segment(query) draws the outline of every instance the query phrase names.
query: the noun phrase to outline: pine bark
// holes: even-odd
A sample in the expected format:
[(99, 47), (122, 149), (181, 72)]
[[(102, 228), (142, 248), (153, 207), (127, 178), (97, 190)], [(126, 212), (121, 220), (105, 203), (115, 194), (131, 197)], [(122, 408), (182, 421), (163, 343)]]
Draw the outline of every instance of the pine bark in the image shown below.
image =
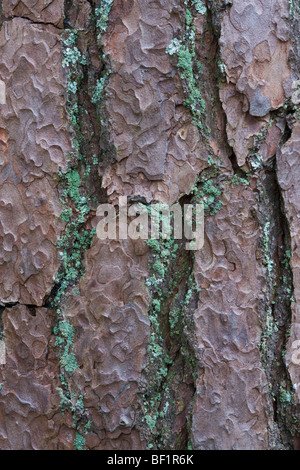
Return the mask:
[[(291, 450), (300, 448), (300, 359), (298, 353), (300, 342), (300, 218), (300, 147), (299, 4), (292, 0), (1, 0), (0, 43), (0, 399), (0, 449), (33, 450), (136, 450), (141, 449), (194, 450)], [(134, 205), (205, 203), (205, 239), (203, 248), (194, 252), (186, 250), (184, 241), (102, 240), (96, 236), (99, 204), (118, 205), (120, 195)]]

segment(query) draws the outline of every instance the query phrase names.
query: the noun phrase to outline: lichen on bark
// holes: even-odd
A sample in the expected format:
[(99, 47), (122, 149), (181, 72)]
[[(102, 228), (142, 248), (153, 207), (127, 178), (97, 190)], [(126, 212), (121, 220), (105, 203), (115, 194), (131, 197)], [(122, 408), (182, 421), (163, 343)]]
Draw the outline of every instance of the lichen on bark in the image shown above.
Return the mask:
[[(0, 1), (0, 308), (0, 449), (101, 450), (288, 450), (300, 448), (299, 405), (299, 207), (299, 149), (300, 133), (299, 2), (284, 0), (62, 0)], [(204, 204), (205, 230), (203, 249), (190, 253), (181, 239), (100, 240), (96, 234), (98, 204), (107, 203), (117, 208), (120, 195), (149, 209), (154, 204)]]

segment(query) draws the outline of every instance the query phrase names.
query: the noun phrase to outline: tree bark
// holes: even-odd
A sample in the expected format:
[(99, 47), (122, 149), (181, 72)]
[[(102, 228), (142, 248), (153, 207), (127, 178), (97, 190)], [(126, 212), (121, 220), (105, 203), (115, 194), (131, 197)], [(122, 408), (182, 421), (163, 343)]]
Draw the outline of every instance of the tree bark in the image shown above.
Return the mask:
[[(0, 283), (1, 326), (0, 349), (0, 448), (24, 450), (105, 450), (165, 449), (170, 450), (291, 450), (300, 448), (300, 288), (300, 204), (300, 149), (299, 4), (293, 0), (1, 0), (0, 43)], [(128, 205), (137, 204), (149, 210), (153, 204), (204, 204), (204, 245), (200, 250), (188, 251), (184, 240), (100, 239), (97, 233), (100, 204), (110, 204), (119, 211), (119, 197), (127, 197)]]

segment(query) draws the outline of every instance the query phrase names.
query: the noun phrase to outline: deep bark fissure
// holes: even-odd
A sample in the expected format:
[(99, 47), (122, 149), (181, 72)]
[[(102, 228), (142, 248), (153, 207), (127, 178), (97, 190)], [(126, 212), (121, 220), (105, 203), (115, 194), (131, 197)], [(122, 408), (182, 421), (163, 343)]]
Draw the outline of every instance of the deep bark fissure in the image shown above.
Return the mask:
[[(156, 405), (155, 428), (150, 432), (145, 423), (140, 426), (147, 442), (159, 449), (187, 449), (190, 442), (190, 434), (189, 427), (191, 423), (191, 417), (193, 398), (196, 390), (195, 381), (195, 375), (196, 364), (194, 356), (194, 350), (195, 344), (193, 322), (193, 310), (196, 306), (196, 297), (193, 293), (188, 305), (183, 305), (188, 292), (192, 287), (190, 283), (193, 266), (193, 258), (190, 252), (187, 252), (181, 243), (176, 257), (169, 267), (165, 280), (162, 286), (163, 295), (158, 319), (161, 338), (157, 338), (164, 351), (165, 357), (169, 357), (166, 363), (167, 371), (162, 379), (157, 383), (156, 376), (163, 362), (153, 363), (150, 352), (148, 358), (149, 362), (143, 374), (142, 387), (143, 398), (150, 403), (155, 393), (158, 397)], [(149, 316), (153, 315), (153, 306), (149, 311)], [(145, 411), (142, 416), (139, 421), (145, 420)], [(152, 301), (158, 297), (154, 293)], [(163, 417), (159, 415), (166, 409)], [(177, 271), (179, 265), (181, 269)]]
[(291, 310), (291, 301), (293, 294), (293, 278), (289, 263), (291, 245), (289, 229), (284, 209), (284, 205), (279, 184), (277, 178), (275, 157), (266, 163), (259, 174), (258, 185), (258, 217), (261, 228), (262, 236), (261, 244), (266, 273), (266, 283), (265, 304), (262, 309), (264, 313), (261, 317), (262, 337), (260, 346), (262, 363), (265, 370), (270, 389), (270, 399), (272, 404), (274, 424), (278, 427), (278, 432), (270, 432), (270, 444), (272, 448), (281, 448), (281, 446), (293, 448), (293, 428), (292, 419), (295, 409), (291, 402), (285, 402), (285, 397), (289, 397), (293, 390), (287, 369), (284, 360), (284, 352), (286, 347), (292, 315)]
[[(151, 289), (151, 301), (148, 313), (151, 320), (150, 335), (154, 336), (158, 346), (162, 346), (162, 357), (157, 360), (152, 355), (154, 349), (148, 349), (148, 363), (142, 374), (140, 385), (140, 415), (137, 421), (137, 425), (145, 439), (151, 448), (164, 449), (188, 449), (191, 444), (191, 430), (193, 402), (196, 391), (197, 369), (197, 362), (195, 353), (197, 346), (197, 341), (195, 336), (194, 313), (197, 307), (198, 298), (196, 285), (193, 272), (194, 266), (194, 253), (186, 249), (185, 240), (175, 240), (169, 244), (171, 262), (167, 262), (167, 269), (160, 287), (158, 291)], [(149, 261), (149, 278), (155, 274), (155, 261), (163, 260), (165, 246), (161, 239), (161, 257), (154, 251)], [(195, 203), (193, 194), (182, 196), (178, 202), (182, 208), (182, 214), (184, 205)], [(160, 298), (160, 308), (155, 321), (155, 302)], [(156, 380), (163, 366), (167, 371), (161, 379)], [(155, 428), (149, 427), (150, 417), (155, 421)], [(150, 404), (152, 398), (155, 410), (148, 408), (146, 404)], [(177, 243), (179, 249), (171, 251)]]

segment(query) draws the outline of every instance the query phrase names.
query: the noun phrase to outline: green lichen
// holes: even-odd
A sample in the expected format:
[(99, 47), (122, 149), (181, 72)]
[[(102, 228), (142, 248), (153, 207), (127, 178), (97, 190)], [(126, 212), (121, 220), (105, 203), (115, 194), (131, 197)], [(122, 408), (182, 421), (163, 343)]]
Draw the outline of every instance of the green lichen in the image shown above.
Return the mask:
[[(69, 48), (64, 49), (64, 55), (63, 64), (62, 62), (63, 67), (68, 67), (71, 65), (77, 65), (77, 63), (83, 60), (82, 56), (78, 49), (75, 46), (72, 48), (67, 47)], [(74, 85), (74, 82), (70, 82), (73, 83)]]
[(211, 167), (215, 167), (213, 168), (219, 169), (220, 167), (219, 168), (220, 163), (220, 159), (218, 157), (214, 156), (213, 156), (209, 154), (208, 157), (208, 165)]
[[(167, 425), (177, 408), (171, 397), (174, 393), (172, 386), (176, 366), (174, 362), (175, 358), (167, 345), (165, 335), (169, 336), (176, 345), (182, 345), (179, 349), (180, 356), (185, 365), (186, 370), (193, 371), (197, 370), (192, 358), (192, 354), (184, 344), (184, 335), (188, 335), (185, 317), (189, 309), (191, 300), (195, 293), (199, 292), (192, 274), (192, 268), (193, 262), (190, 258), (191, 254), (182, 255), (179, 245), (172, 236), (169, 240), (164, 240), (160, 231), (160, 238), (148, 240), (147, 244), (152, 249), (152, 259), (149, 266), (151, 275), (146, 281), (151, 295), (151, 305), (149, 311), (149, 316), (151, 332), (148, 347), (148, 387), (144, 394), (143, 406), (144, 412), (144, 421), (150, 432), (148, 440), (148, 449), (155, 447), (159, 449), (163, 447), (163, 435), (170, 432)], [(160, 214), (161, 222), (164, 214)], [(177, 361), (179, 356), (175, 356)]]
[(98, 40), (100, 41), (103, 34), (106, 30), (108, 25), (109, 15), (110, 12), (113, 5), (113, 0), (101, 0), (101, 2), (100, 7), (95, 9), (95, 13), (97, 18), (96, 24), (98, 32)]
[(104, 76), (97, 80), (97, 83), (92, 95), (91, 102), (94, 104), (101, 102), (103, 95), (104, 90), (106, 81), (110, 73), (107, 71)]
[[(191, 0), (191, 5), (193, 5), (198, 13), (202, 15), (205, 15), (207, 13), (207, 9), (202, 0)], [(187, 5), (188, 4), (188, 0), (185, 0), (185, 4)]]
[(259, 346), (260, 350), (264, 353), (267, 353), (268, 349), (268, 344), (269, 340), (273, 338), (274, 334), (278, 333), (278, 322), (274, 319), (272, 309), (273, 308), (269, 307), (266, 313), (265, 322), (265, 324), (263, 328), (260, 342)]
[(247, 178), (247, 175), (244, 176), (246, 177), (242, 177), (236, 174), (235, 174), (231, 180), (232, 183), (237, 186), (241, 184), (242, 185), (247, 186), (251, 185), (250, 184)]
[(271, 259), (270, 254), (269, 244), (270, 242), (270, 222), (267, 222), (265, 225), (263, 230), (264, 234), (264, 238), (263, 242), (264, 248), (264, 254), (265, 266), (266, 266), (269, 277), (270, 279), (273, 271), (274, 263), (273, 259)]
[(74, 146), (76, 149), (77, 153), (79, 152), (81, 136), (79, 134), (79, 108), (76, 94), (81, 85), (82, 77), (82, 73), (80, 67), (81, 66), (86, 63), (86, 58), (82, 55), (77, 46), (78, 36), (77, 30), (70, 30), (68, 29), (64, 31), (63, 38), (63, 60), (62, 64), (67, 73), (67, 104), (70, 120), (77, 136), (74, 135)]
[(54, 329), (54, 333), (56, 337), (55, 345), (59, 347), (60, 351), (59, 356), (61, 369), (65, 370), (68, 373), (72, 373), (76, 371), (79, 366), (77, 363), (73, 350), (73, 346), (74, 334), (72, 326), (68, 320), (62, 320), (58, 322), (58, 325)]
[(75, 448), (82, 450), (86, 444), (83, 435), (88, 431), (89, 427), (84, 427), (82, 418), (87, 416), (88, 412), (84, 406), (83, 395), (73, 390), (74, 386), (70, 379), (79, 366), (74, 350), (74, 330), (65, 307), (68, 297), (80, 294), (77, 286), (85, 271), (83, 264), (83, 254), (90, 247), (95, 231), (86, 228), (90, 210), (89, 206), (90, 198), (84, 195), (84, 184), (90, 170), (81, 152), (83, 137), (81, 133), (81, 118), (78, 97), (78, 92), (81, 87), (83, 75), (82, 66), (86, 64), (86, 59), (77, 47), (78, 34), (76, 30), (66, 30), (63, 34), (63, 65), (67, 73), (67, 105), (71, 122), (74, 130), (74, 151), (69, 157), (67, 168), (59, 172), (59, 179), (61, 190), (60, 201), (62, 205), (61, 219), (65, 222), (65, 229), (58, 243), (61, 265), (56, 277), (56, 288), (51, 304), (52, 308), (57, 310), (57, 323), (53, 330), (55, 337), (55, 346), (59, 360), (61, 387), (57, 388), (61, 401), (60, 405), (62, 412), (69, 411), (73, 417), (73, 426), (76, 431), (76, 437), (74, 443)]
[[(195, 293), (199, 293), (201, 289), (197, 285), (195, 281), (193, 273), (191, 269), (187, 281), (187, 290), (184, 298), (177, 302), (177, 298), (179, 298), (179, 294), (176, 294), (174, 300), (174, 304), (178, 306), (169, 312), (170, 335), (174, 338), (176, 338), (179, 340), (183, 332), (183, 331), (187, 329), (187, 325), (185, 323), (185, 315), (189, 307), (192, 298)], [(196, 370), (193, 366), (192, 371)]]
[(86, 443), (86, 439), (81, 435), (82, 434), (76, 433), (76, 436), (74, 442), (74, 446), (76, 450), (81, 451), (82, 451)]
[[(113, 5), (113, 0), (101, 0), (99, 8), (95, 8), (97, 38), (99, 46), (99, 52), (102, 57), (103, 61), (107, 67), (107, 62), (106, 57), (102, 50), (102, 46), (101, 41), (103, 33), (107, 30), (108, 23), (109, 19), (109, 14)], [(98, 107), (101, 103), (103, 96), (106, 83), (111, 73), (111, 70), (107, 69), (103, 74), (97, 81), (95, 86), (92, 92), (91, 102)], [(100, 119), (100, 124), (103, 125), (102, 119)]]
[[(64, 208), (63, 209), (61, 215), (62, 220), (66, 222), (65, 230), (58, 243), (58, 247), (62, 249), (60, 252), (61, 262), (61, 267), (59, 272), (56, 277), (56, 282), (58, 286), (57, 292), (53, 302), (54, 306), (58, 306), (69, 287), (73, 285), (85, 273), (82, 264), (82, 253), (89, 248), (94, 231), (86, 230), (85, 227), (90, 210), (89, 207), (89, 197), (83, 195), (81, 190), (82, 184), (80, 173), (80, 166), (83, 162), (83, 156), (81, 155), (80, 148), (82, 137), (80, 130), (79, 115), (79, 108), (76, 95), (77, 90), (80, 88), (82, 77), (79, 66), (85, 63), (85, 59), (77, 48), (78, 34), (77, 30), (66, 30), (64, 33), (63, 52), (64, 56), (63, 65), (67, 72), (67, 102), (70, 119), (73, 125), (74, 131), (74, 142), (75, 152), (70, 156), (69, 167), (65, 172), (60, 171), (59, 176), (61, 185), (64, 189), (61, 194), (60, 200)], [(89, 171), (87, 165), (86, 175)]]
[(255, 171), (259, 170), (262, 166), (263, 162), (263, 158), (260, 154), (256, 153), (252, 154), (254, 155), (250, 155), (249, 159), (249, 163), (252, 170)]
[(289, 404), (290, 404), (293, 402), (293, 398), (294, 394), (291, 392), (287, 390), (281, 384), (280, 388), (279, 393), (280, 391), (280, 400), (284, 405)]
[[(168, 367), (171, 362), (168, 352), (165, 351), (164, 340), (162, 335), (161, 322), (161, 309), (164, 298), (162, 287), (166, 280), (166, 276), (172, 260), (178, 249), (178, 245), (173, 238), (169, 240), (155, 239), (147, 241), (148, 246), (152, 249), (153, 255), (153, 275), (145, 281), (151, 293), (152, 303), (150, 310), (149, 317), (151, 328), (150, 340), (148, 346), (149, 365), (156, 370), (156, 375), (155, 379), (151, 384), (150, 401), (147, 397), (148, 395), (146, 392), (143, 404), (144, 406), (144, 419), (151, 432), (153, 432), (158, 419), (165, 416), (164, 411), (159, 411), (162, 396), (161, 395), (162, 384), (164, 383), (168, 374)], [(153, 448), (153, 443), (150, 442), (148, 448)]]
[(197, 61), (195, 43), (195, 27), (193, 24), (193, 16), (189, 7), (195, 6), (195, 7), (199, 13), (203, 14), (205, 8), (202, 2), (190, 0), (185, 0), (186, 12), (185, 31), (182, 39), (174, 38), (166, 50), (169, 55), (177, 57), (177, 66), (179, 70), (181, 79), (183, 83), (185, 95), (185, 100), (184, 104), (191, 112), (193, 118), (193, 122), (201, 131), (205, 128), (203, 122), (205, 114), (205, 102), (202, 96), (199, 81), (199, 76), (203, 73), (201, 64)]
[(253, 173), (259, 170), (263, 167), (263, 158), (260, 151), (268, 136), (269, 130), (274, 123), (274, 119), (272, 117), (261, 129), (254, 137), (254, 143), (252, 148), (249, 152), (248, 158), (249, 166)]
[(208, 179), (202, 183), (198, 180), (195, 185), (192, 189), (193, 198), (194, 202), (199, 203), (204, 203), (204, 209), (209, 212), (210, 215), (214, 215), (223, 207), (223, 202), (219, 199), (222, 195), (223, 191), (214, 178), (210, 178), (212, 179)]

